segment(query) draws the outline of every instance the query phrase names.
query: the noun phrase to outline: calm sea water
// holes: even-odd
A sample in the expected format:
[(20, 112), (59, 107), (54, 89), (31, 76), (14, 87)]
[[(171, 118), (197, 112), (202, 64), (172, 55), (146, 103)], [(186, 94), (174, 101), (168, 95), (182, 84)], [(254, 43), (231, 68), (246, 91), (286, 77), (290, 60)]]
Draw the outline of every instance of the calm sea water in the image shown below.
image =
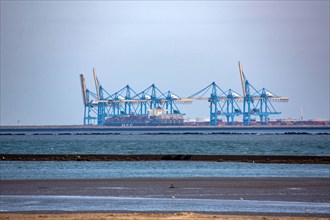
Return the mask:
[[(208, 131), (180, 132), (175, 131), (166, 133), (137, 131), (133, 132), (107, 133), (86, 133), (78, 131), (61, 133), (57, 131), (48, 131), (5, 134), (0, 135), (0, 153), (7, 154), (205, 154), (210, 155), (214, 154), (233, 155), (307, 155), (330, 156), (330, 130), (310, 130), (306, 129), (297, 131), (279, 130), (274, 131), (268, 130), (247, 130), (223, 131), (216, 133)], [(1, 179), (41, 179), (76, 178), (111, 178), (140, 177), (265, 177), (285, 177), (289, 176), (302, 177), (330, 177), (330, 165), (271, 164), (231, 163), (203, 162), (122, 162), (37, 162), (1, 161)]]
[(143, 211), (156, 212), (201, 212), (240, 213), (254, 213), (267, 214), (271, 213), (291, 215), (329, 216), (330, 205), (326, 203), (294, 202), (280, 201), (229, 200), (209, 199), (193, 199), (151, 198), (129, 197), (87, 196), (48, 196), (11, 196), (13, 195), (3, 196), (0, 195), (0, 212), (35, 211), (85, 211), (117, 211), (139, 212)]
[(200, 132), (190, 133), (150, 133), (137, 132), (85, 134), (77, 132), (69, 133), (53, 133), (49, 132), (29, 133), (24, 133), (24, 135), (0, 135), (0, 153), (13, 154), (205, 154), (210, 155), (214, 154), (231, 155), (316, 155), (320, 156), (325, 155), (330, 156), (330, 130), (324, 130), (319, 131), (311, 130), (304, 130), (299, 133), (289, 134), (285, 130), (272, 132), (268, 131), (259, 130), (247, 133), (242, 131), (215, 133)]
[(0, 180), (27, 179), (83, 179), (98, 178), (102, 179), (111, 178), (173, 178), (196, 177), (313, 177), (330, 178), (330, 165), (326, 164), (262, 164), (254, 163), (216, 162), (169, 161), (137, 162), (76, 162), (34, 161), (30, 162), (18, 161), (0, 161), (1, 169)]

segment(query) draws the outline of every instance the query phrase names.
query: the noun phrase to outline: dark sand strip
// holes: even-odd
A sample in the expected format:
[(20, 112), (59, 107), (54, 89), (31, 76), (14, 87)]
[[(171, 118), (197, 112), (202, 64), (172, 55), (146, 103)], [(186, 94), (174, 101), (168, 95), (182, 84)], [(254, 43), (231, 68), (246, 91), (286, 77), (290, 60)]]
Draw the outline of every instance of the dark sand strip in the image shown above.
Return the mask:
[(257, 155), (178, 155), (180, 154), (175, 155), (171, 154), (172, 155), (120, 155), (98, 154), (39, 154), (0, 154), (0, 160), (5, 161), (203, 161), (226, 162), (237, 162), (260, 163), (274, 163), (297, 164), (330, 164), (330, 156), (297, 156)]

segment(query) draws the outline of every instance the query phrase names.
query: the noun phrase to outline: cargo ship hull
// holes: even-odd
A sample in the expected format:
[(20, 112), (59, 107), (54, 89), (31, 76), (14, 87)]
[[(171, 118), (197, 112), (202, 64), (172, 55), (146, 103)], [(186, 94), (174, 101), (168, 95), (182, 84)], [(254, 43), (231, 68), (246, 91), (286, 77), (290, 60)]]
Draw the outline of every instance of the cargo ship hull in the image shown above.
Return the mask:
[(104, 125), (109, 126), (119, 126), (123, 127), (132, 126), (183, 126), (184, 124), (183, 118), (179, 117), (167, 117), (165, 118), (157, 116), (121, 116), (123, 117), (116, 116), (118, 117), (109, 118), (105, 120)]
[(136, 127), (147, 126), (182, 126), (185, 124), (181, 123), (177, 122), (178, 123), (163, 123), (159, 122), (145, 123), (131, 122), (125, 123), (117, 122), (119, 123), (113, 122), (105, 122), (104, 125), (107, 126), (112, 126), (127, 127), (138, 126)]

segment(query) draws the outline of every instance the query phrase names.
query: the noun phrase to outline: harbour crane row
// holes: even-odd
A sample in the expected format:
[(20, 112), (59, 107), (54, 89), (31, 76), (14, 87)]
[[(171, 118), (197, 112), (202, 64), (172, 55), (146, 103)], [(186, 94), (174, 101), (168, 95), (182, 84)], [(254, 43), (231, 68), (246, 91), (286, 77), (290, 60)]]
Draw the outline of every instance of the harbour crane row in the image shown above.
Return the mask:
[(181, 97), (170, 91), (163, 92), (154, 84), (140, 92), (136, 92), (128, 85), (114, 93), (109, 93), (99, 82), (95, 69), (93, 69), (93, 74), (95, 86), (95, 92), (89, 90), (86, 86), (85, 78), (84, 74), (80, 74), (81, 85), (83, 97), (84, 111), (84, 116), (83, 121), (84, 125), (96, 124), (100, 126), (104, 125), (113, 126), (175, 126), (184, 125), (183, 115), (180, 111), (177, 105), (186, 103), (190, 104), (196, 101), (207, 101), (209, 108), (209, 125), (216, 126), (222, 123), (221, 117), (224, 117), (226, 125), (234, 125), (236, 117), (242, 117), (243, 125), (251, 125), (251, 116), (258, 116), (260, 125), (268, 125), (270, 115), (280, 114), (273, 105), (273, 102), (288, 102), (288, 97), (279, 96), (265, 88), (257, 89), (248, 81), (243, 71), (241, 62), (239, 60), (238, 64), (243, 96), (231, 89), (225, 91), (214, 82), (208, 85), (201, 90), (187, 97)]

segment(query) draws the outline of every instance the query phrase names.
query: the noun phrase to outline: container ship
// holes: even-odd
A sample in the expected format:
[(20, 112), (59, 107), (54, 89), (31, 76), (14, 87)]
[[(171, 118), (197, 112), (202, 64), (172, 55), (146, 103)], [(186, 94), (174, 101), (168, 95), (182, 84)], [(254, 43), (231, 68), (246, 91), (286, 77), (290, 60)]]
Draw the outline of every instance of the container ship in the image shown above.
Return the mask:
[(147, 115), (135, 115), (135, 114), (120, 116), (116, 116), (108, 118), (105, 120), (104, 125), (109, 126), (120, 126), (124, 127), (129, 126), (180, 126), (184, 125), (183, 115), (185, 115), (175, 110), (173, 114), (168, 114), (165, 109), (161, 108), (156, 108), (154, 109), (149, 110)]

